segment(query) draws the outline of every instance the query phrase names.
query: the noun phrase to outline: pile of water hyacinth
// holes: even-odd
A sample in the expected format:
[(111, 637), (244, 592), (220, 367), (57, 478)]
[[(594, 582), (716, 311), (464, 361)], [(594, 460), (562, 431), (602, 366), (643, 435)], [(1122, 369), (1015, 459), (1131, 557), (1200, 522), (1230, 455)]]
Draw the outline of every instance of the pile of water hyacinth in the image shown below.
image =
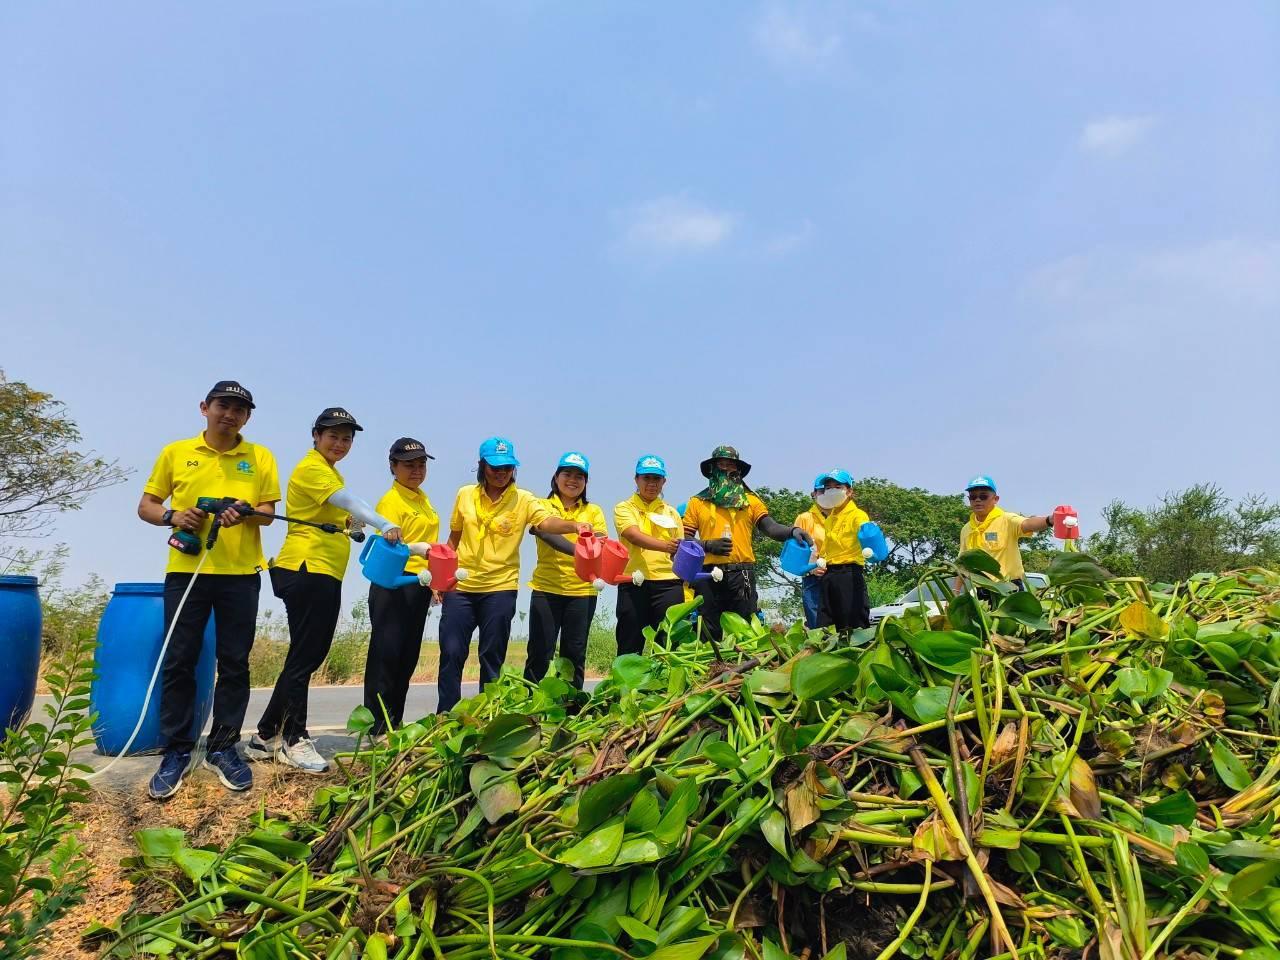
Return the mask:
[[(784, 958), (1280, 958), (1280, 575), (1257, 569), (1162, 586), (1111, 577), (1084, 554), (1062, 554), (1049, 569), (1050, 587), (1035, 596), (996, 582), (984, 556), (969, 554), (929, 576), (947, 594), (957, 568), (986, 588), (986, 599), (962, 592), (936, 617), (921, 609), (845, 638), (796, 626), (783, 633), (727, 615), (722, 642), (708, 643), (686, 609), (676, 609), (642, 655), (621, 656), (594, 692), (575, 692), (560, 673), (535, 685), (508, 675), (446, 717), (425, 719), (340, 758), (349, 782), (318, 791), (312, 822), (281, 822), (265, 810), (225, 849), (191, 848), (177, 830), (141, 831), (136, 868), (148, 885), (147, 906), (91, 933), (111, 956), (290, 958), (555, 958), (561, 960)], [(361, 707), (350, 725), (361, 736), (373, 719)]]

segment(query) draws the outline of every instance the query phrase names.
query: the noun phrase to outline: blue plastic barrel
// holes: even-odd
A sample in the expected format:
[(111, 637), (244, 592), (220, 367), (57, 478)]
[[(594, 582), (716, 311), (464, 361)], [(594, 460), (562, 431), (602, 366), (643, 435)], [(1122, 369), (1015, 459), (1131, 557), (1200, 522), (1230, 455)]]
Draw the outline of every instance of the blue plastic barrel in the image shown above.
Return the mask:
[(42, 617), (36, 577), (27, 576), (0, 576), (0, 663), (3, 667), (0, 671), (0, 730), (16, 727), (26, 719), (33, 703), (40, 660)]
[[(115, 756), (123, 750), (142, 710), (147, 688), (157, 663), (164, 638), (163, 583), (117, 583), (99, 624), (95, 660), (96, 678), (91, 687), (91, 710), (99, 714), (93, 728), (99, 752)], [(213, 617), (209, 617), (196, 670), (196, 709), (190, 736), (198, 739), (211, 714), (216, 664), (216, 651)], [(163, 673), (158, 678), (142, 725), (128, 753), (134, 754), (158, 751), (164, 746), (159, 723)]]

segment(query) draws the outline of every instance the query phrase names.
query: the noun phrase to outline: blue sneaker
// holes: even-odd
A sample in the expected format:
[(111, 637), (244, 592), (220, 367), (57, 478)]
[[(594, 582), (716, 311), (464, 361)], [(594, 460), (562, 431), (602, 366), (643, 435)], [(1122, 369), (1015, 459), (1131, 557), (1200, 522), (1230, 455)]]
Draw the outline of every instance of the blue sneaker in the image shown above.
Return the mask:
[(167, 751), (164, 755), (160, 766), (150, 781), (148, 792), (152, 799), (161, 800), (168, 799), (178, 792), (182, 785), (189, 768), (191, 755), (190, 751)]
[(210, 752), (203, 761), (202, 767), (214, 771), (225, 787), (236, 792), (248, 790), (252, 786), (253, 777), (249, 767), (240, 756), (234, 745), (224, 750)]

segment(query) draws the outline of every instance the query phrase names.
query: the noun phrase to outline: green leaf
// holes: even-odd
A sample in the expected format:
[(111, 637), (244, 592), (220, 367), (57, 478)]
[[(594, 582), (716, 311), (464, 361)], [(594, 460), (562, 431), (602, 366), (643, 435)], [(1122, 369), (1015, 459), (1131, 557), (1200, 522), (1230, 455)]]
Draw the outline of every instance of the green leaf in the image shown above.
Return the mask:
[(956, 566), (967, 572), (977, 574), (986, 574), (997, 579), (1001, 579), (1001, 569), (998, 561), (987, 552), (980, 550), (968, 550), (961, 553), (956, 561)]
[(513, 776), (491, 761), (485, 760), (475, 763), (472, 767), (469, 776), (469, 784), (486, 818), (491, 824), (496, 823), (505, 816), (518, 810), (522, 802), (520, 789)]
[(1246, 866), (1232, 878), (1228, 886), (1228, 891), (1233, 900), (1238, 903), (1271, 886), (1276, 879), (1280, 877), (1280, 860), (1264, 860)]
[(353, 709), (346, 722), (346, 731), (358, 736), (367, 735), (374, 726), (376, 721), (374, 715), (371, 710), (362, 704)]
[(1008, 596), (1001, 601), (998, 607), (998, 615), (1037, 630), (1044, 630), (1050, 627), (1045, 619), (1042, 604), (1035, 594), (1029, 591), (1019, 591)]
[(1236, 650), (1226, 643), (1215, 641), (1208, 641), (1201, 644), (1204, 651), (1222, 671), (1232, 673), (1239, 667), (1241, 659)]
[(824, 700), (851, 686), (859, 672), (858, 664), (846, 658), (827, 653), (816, 653), (796, 661), (792, 670), (792, 690), (800, 700)]
[(495, 717), (485, 728), (475, 747), (476, 751), (494, 758), (503, 759), (524, 757), (536, 750), (541, 741), (541, 728), (537, 720), (528, 716), (507, 713)]
[(212, 868), (218, 860), (219, 855), (212, 851), (184, 848), (174, 851), (172, 857), (173, 861), (193, 883), (198, 883)]
[(1193, 876), (1202, 877), (1208, 872), (1210, 865), (1209, 858), (1203, 847), (1196, 843), (1189, 841), (1185, 841), (1176, 845), (1174, 849), (1175, 859), (1180, 869)]
[(786, 844), (786, 821), (781, 811), (772, 807), (759, 824), (762, 833), (771, 847), (784, 857), (790, 857)]
[(1154, 803), (1145, 806), (1142, 811), (1145, 816), (1165, 825), (1189, 826), (1194, 821), (1197, 810), (1196, 803), (1189, 793), (1184, 789), (1169, 795)]
[(671, 944), (661, 947), (649, 956), (648, 960), (699, 960), (715, 943), (719, 939), (719, 934), (712, 934), (692, 940)]
[(1280, 860), (1280, 848), (1261, 843), (1254, 840), (1245, 840), (1241, 839), (1229, 842), (1213, 850), (1210, 855), (1215, 859), (1237, 858), (1251, 859)]
[(580, 869), (608, 866), (614, 862), (621, 848), (625, 829), (623, 819), (618, 817), (593, 831), (563, 852), (558, 859), (567, 865)]
[(590, 785), (584, 790), (578, 802), (578, 833), (585, 835), (620, 811), (652, 776), (652, 770), (614, 774)]
[(911, 699), (911, 704), (920, 723), (927, 723), (943, 719), (946, 717), (951, 694), (951, 688), (940, 686), (932, 686), (916, 690)]
[(1241, 791), (1250, 785), (1252, 779), (1243, 765), (1231, 752), (1225, 741), (1221, 739), (1216, 739), (1211, 748), (1211, 757), (1215, 770), (1223, 784), (1236, 791)]
[(655, 665), (653, 661), (638, 654), (623, 654), (615, 659), (610, 669), (611, 679), (617, 684), (620, 691), (624, 693), (638, 689), (650, 676)]
[(155, 858), (169, 858), (184, 845), (185, 833), (177, 828), (166, 827), (143, 829), (135, 832), (134, 837), (139, 849), (144, 856)]
[(726, 770), (739, 768), (742, 764), (741, 758), (731, 746), (723, 741), (713, 740), (704, 744), (703, 749), (704, 756), (714, 764), (719, 767)]
[(923, 631), (913, 635), (907, 635), (907, 642), (911, 649), (925, 662), (946, 672), (959, 675), (969, 673), (970, 652), (980, 645), (980, 639), (972, 635), (956, 631)]
[(632, 801), (625, 820), (627, 831), (635, 833), (646, 833), (656, 828), (661, 820), (661, 811), (657, 800), (653, 792), (649, 790), (642, 790), (637, 793)]
[(671, 844), (679, 842), (684, 836), (688, 823), (699, 803), (698, 786), (694, 779), (682, 779), (668, 801), (659, 824), (652, 832), (655, 838), (664, 843)]
[(622, 930), (635, 942), (656, 943), (659, 933), (651, 927), (629, 916), (619, 916), (617, 920)]

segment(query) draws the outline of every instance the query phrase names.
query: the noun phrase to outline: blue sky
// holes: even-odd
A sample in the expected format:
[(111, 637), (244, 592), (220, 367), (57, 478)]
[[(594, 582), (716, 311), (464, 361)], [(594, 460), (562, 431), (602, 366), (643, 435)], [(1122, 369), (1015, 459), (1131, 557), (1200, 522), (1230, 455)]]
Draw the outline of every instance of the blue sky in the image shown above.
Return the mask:
[(674, 501), (698, 489), (697, 462), (719, 441), (739, 445), (760, 484), (799, 486), (832, 465), (944, 492), (980, 470), (998, 477), (1006, 506), (1031, 512), (1074, 502), (1088, 527), (1111, 497), (1145, 504), (1171, 488), (1213, 479), (1234, 495), (1276, 490), (1275, 381), (1280, 288), (1280, 12), (1272, 3), (1227, 3), (1171, 13), (1165, 4), (442, 4), (306, 3), (230, 5), (8, 3), (0, 12), (0, 366), (66, 401), (92, 448), (137, 470), (133, 481), (61, 520), (53, 538), (71, 544), (73, 579), (95, 570), (109, 581), (159, 579), (167, 547), (133, 515), (141, 483), (162, 443), (199, 430), (197, 403), (216, 378), (239, 378), (259, 399), (248, 436), (271, 447), (286, 472), (307, 448), (309, 421), (326, 404), (345, 404), (367, 427), (343, 468), (353, 489), (372, 500), (385, 487), (385, 446), (407, 432), (437, 454), (426, 488), (443, 513), (473, 470), (478, 441), (496, 432), (516, 439), (524, 484), (541, 492), (561, 451), (578, 448), (593, 458), (592, 497), (608, 505), (628, 494), (635, 455), (655, 450), (669, 459)]

